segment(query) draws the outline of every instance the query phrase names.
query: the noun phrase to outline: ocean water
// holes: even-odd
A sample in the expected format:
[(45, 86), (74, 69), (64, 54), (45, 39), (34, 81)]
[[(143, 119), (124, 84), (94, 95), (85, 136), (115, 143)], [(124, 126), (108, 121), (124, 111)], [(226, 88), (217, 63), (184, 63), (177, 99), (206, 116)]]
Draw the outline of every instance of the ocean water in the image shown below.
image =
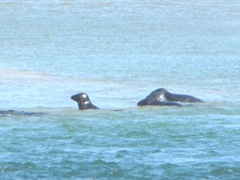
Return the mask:
[[(37, 112), (32, 115), (0, 116), (0, 179), (202, 179), (240, 179), (240, 173), (240, 80), (240, 3), (236, 1), (205, 0), (201, 1), (151, 0), (125, 0), (121, 1), (111, 0), (43, 0), (38, 2), (31, 0), (1, 0), (0, 8), (0, 110), (12, 109), (27, 112)], [(204, 100), (204, 103), (183, 107), (137, 107), (137, 102), (145, 97), (152, 91), (161, 87), (175, 93), (192, 95)], [(70, 99), (71, 95), (86, 91), (94, 105), (98, 106), (102, 110), (79, 111), (76, 103)]]

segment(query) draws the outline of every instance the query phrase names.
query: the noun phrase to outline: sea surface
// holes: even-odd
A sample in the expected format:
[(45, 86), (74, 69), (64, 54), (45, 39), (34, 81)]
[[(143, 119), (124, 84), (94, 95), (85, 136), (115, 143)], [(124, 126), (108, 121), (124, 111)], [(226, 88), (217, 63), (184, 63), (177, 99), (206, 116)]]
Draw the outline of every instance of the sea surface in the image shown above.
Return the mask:
[[(13, 110), (30, 113), (25, 115), (0, 116), (0, 180), (16, 179), (166, 179), (240, 179), (240, 12), (240, 1), (228, 0), (204, 0), (198, 1), (180, 0), (64, 0), (0, 0), (0, 110)], [(205, 102), (184, 107), (137, 107), (137, 102), (144, 98), (156, 88), (164, 88), (173, 93), (194, 95)], [(86, 92), (95, 106), (99, 106), (101, 110), (79, 111), (76, 103), (69, 97), (80, 92)]]

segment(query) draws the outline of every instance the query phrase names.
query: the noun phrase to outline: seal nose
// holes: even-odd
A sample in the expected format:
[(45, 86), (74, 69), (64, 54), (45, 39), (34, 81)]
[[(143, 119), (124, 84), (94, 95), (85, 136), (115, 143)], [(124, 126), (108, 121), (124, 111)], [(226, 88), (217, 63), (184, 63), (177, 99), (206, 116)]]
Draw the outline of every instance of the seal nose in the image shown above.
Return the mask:
[(77, 102), (79, 101), (79, 94), (74, 94), (76, 95), (71, 96), (71, 99)]
[(140, 101), (136, 104), (139, 106), (143, 106), (148, 105), (148, 103), (146, 99)]

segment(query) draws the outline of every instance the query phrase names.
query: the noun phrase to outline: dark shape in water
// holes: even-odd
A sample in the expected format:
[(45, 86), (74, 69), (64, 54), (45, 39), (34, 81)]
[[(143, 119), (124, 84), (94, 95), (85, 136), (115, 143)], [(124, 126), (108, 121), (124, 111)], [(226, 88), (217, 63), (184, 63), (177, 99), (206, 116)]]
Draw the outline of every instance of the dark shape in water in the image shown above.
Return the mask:
[(1, 110), (0, 113), (1, 116), (7, 116), (18, 115), (21, 113), (14, 110)]
[(195, 97), (188, 95), (174, 94), (169, 92), (165, 89), (163, 88), (159, 88), (149, 94), (146, 98), (142, 100), (137, 103), (138, 106), (144, 106), (148, 105), (157, 106), (182, 106), (181, 104), (174, 102), (171, 101), (184, 102), (190, 102), (192, 103), (203, 102), (203, 101)]
[(23, 115), (24, 116), (32, 116), (39, 115), (43, 115), (44, 113), (29, 112), (18, 111), (12, 110), (0, 110), (0, 116), (19, 116)]
[(71, 95), (71, 99), (77, 102), (78, 104), (79, 110), (94, 109), (99, 109), (98, 107), (94, 106), (90, 100), (89, 96), (85, 93), (79, 93), (77, 94), (76, 94), (72, 96)]

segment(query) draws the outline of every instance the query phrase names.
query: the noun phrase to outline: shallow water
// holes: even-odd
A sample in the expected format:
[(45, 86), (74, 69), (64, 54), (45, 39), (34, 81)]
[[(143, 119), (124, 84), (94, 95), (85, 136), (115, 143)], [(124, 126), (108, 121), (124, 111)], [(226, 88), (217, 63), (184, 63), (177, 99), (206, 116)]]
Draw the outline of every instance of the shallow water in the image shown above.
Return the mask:
[[(239, 82), (240, 72), (239, 48), (240, 10), (239, 3), (235, 1), (204, 1), (198, 2), (180, 1), (105, 1), (83, 1), (59, 0), (43, 2), (6, 0), (0, 2), (0, 110), (14, 109), (14, 110), (34, 113), (29, 115), (7, 116), (0, 116), (0, 153), (0, 179), (118, 179), (238, 179), (240, 175), (239, 139), (240, 135), (240, 86)], [(159, 87), (163, 87), (171, 92), (192, 95), (204, 100), (204, 103), (183, 107), (137, 107), (137, 102)], [(79, 92), (87, 92), (93, 103), (103, 110), (78, 111), (76, 103), (71, 100), (70, 96)]]

